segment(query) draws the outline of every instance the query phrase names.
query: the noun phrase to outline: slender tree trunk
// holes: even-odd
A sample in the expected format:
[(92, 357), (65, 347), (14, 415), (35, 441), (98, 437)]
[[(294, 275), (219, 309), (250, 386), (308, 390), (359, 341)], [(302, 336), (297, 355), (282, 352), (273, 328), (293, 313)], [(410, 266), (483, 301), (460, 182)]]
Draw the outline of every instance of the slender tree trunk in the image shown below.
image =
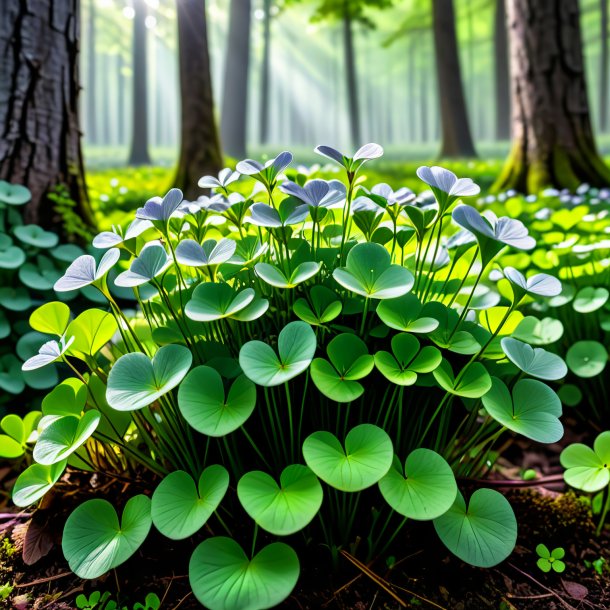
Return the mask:
[(260, 144), (264, 145), (268, 142), (269, 136), (269, 127), (268, 123), (269, 113), (270, 91), (270, 58), (271, 36), (271, 17), (272, 0), (264, 0), (263, 45), (263, 53), (261, 75), (261, 83), (260, 106), (259, 110), (260, 114), (259, 119), (260, 130), (259, 137)]
[(250, 51), (250, 40), (251, 0), (231, 0), (228, 37), (226, 52), (221, 121), (221, 131), (223, 147), (226, 152), (233, 157), (242, 158), (246, 156), (247, 113), (248, 107), (248, 86)]
[(116, 68), (117, 84), (117, 120), (119, 136), (119, 144), (123, 145), (125, 141), (125, 96), (124, 87), (125, 87), (123, 71), (123, 57), (120, 51), (117, 54), (117, 64)]
[(147, 13), (145, 0), (132, 0), (135, 11), (133, 22), (133, 85), (132, 108), (132, 139), (128, 162), (129, 165), (146, 165), (151, 163), (148, 148), (148, 99), (147, 82), (148, 78), (147, 71), (147, 34), (145, 21)]
[(610, 171), (603, 162), (597, 151), (592, 131), (586, 87), (579, 14), (578, 0), (508, 0), (507, 6), (511, 54), (513, 147), (502, 173), (494, 186), (496, 190), (514, 188), (522, 191), (537, 192), (546, 185), (574, 189), (583, 181), (598, 187), (610, 185)]
[(353, 25), (348, 4), (346, 0), (343, 19), (343, 31), (344, 53), (345, 70), (346, 78), (348, 110), (350, 133), (351, 142), (354, 147), (358, 147), (361, 143), (360, 128), (359, 103), (353, 37)]
[(494, 50), (495, 72), (495, 136), (497, 140), (508, 140), (510, 136), (510, 84), (508, 50), (508, 42), (505, 0), (496, 0), (494, 24)]
[(472, 157), (476, 155), (471, 135), (466, 106), (458, 51), (453, 0), (432, 0), (433, 18), (433, 28), (438, 90), (441, 114), (442, 136), (441, 157)]
[(61, 223), (46, 195), (56, 185), (65, 184), (77, 206), (76, 211), (87, 226), (94, 227), (94, 221), (85, 186), (79, 122), (79, 95), (80, 89), (79, 68), (80, 6), (78, 0), (3, 0), (0, 22), (0, 179), (25, 185), (31, 190), (32, 199), (25, 209), (26, 221), (43, 225), (48, 228), (61, 228)]
[(608, 35), (608, 0), (600, 0), (600, 27), (601, 47), (600, 70), (599, 93), (599, 119), (600, 131), (605, 132), (608, 128)]
[(90, 143), (97, 144), (97, 104), (96, 89), (95, 85), (96, 81), (96, 55), (95, 32), (95, 0), (89, 0), (89, 7), (87, 23), (87, 58), (86, 123), (86, 133), (87, 139)]
[(204, 0), (177, 0), (179, 63), (181, 98), (181, 141), (178, 167), (174, 185), (183, 190), (187, 199), (197, 197), (201, 192), (197, 185), (198, 179), (207, 174), (216, 174), (222, 167), (223, 162), (214, 114), (214, 105), (207, 31), (206, 8)]

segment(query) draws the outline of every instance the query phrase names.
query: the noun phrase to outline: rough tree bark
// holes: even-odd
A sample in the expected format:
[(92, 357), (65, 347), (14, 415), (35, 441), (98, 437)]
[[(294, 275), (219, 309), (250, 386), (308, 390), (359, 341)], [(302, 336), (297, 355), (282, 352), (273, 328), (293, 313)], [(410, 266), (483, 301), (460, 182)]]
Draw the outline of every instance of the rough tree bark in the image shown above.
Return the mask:
[(147, 59), (147, 38), (146, 23), (147, 9), (145, 0), (133, 0), (133, 6), (135, 12), (133, 22), (133, 84), (132, 107), (132, 136), (128, 164), (134, 166), (151, 164), (148, 148), (148, 122)]
[(352, 146), (357, 147), (361, 145), (360, 126), (360, 118), (357, 79), (353, 38), (353, 21), (350, 12), (349, 2), (346, 0), (344, 9), (343, 24), (344, 62), (346, 78), (346, 91), (348, 107), (350, 134)]
[(440, 157), (476, 157), (476, 152), (473, 143), (467, 113), (458, 51), (453, 0), (432, 0), (435, 58), (440, 105), (442, 140)]
[(574, 189), (583, 181), (596, 186), (610, 185), (610, 171), (603, 162), (597, 151), (592, 131), (586, 87), (579, 14), (579, 0), (508, 0), (507, 5), (511, 55), (513, 148), (493, 189), (498, 190), (514, 188), (520, 191), (537, 192), (546, 185)]
[(599, 119), (600, 131), (605, 132), (608, 128), (608, 35), (608, 22), (609, 18), (608, 9), (608, 0), (600, 0), (600, 35), (601, 39), (600, 62), (599, 101)]
[(79, 69), (80, 8), (78, 0), (3, 0), (0, 22), (0, 179), (25, 185), (32, 191), (32, 199), (25, 209), (26, 221), (61, 230), (61, 222), (46, 195), (56, 185), (65, 184), (77, 205), (76, 210), (85, 224), (91, 227), (95, 225), (86, 190), (79, 127)]
[(249, 64), (250, 60), (250, 40), (251, 0), (232, 0), (230, 7), (229, 28), (226, 53), (221, 116), (221, 132), (223, 148), (230, 155), (237, 158), (244, 158), (246, 153)]
[(182, 189), (186, 198), (196, 198), (201, 192), (197, 185), (199, 178), (208, 174), (216, 174), (222, 167), (223, 162), (214, 114), (214, 106), (208, 44), (205, 0), (177, 0), (177, 7), (180, 87), (181, 93), (181, 139), (179, 161), (174, 185)]
[(272, 0), (264, 0), (263, 5), (264, 14), (263, 31), (263, 53), (261, 70), (260, 93), (259, 124), (259, 142), (264, 145), (268, 142), (269, 136), (269, 128), (268, 121), (269, 117), (270, 85), (270, 58), (271, 36), (271, 17)]
[(496, 0), (494, 20), (494, 34), (495, 92), (495, 136), (497, 140), (508, 140), (510, 136), (510, 87), (508, 43), (505, 0)]

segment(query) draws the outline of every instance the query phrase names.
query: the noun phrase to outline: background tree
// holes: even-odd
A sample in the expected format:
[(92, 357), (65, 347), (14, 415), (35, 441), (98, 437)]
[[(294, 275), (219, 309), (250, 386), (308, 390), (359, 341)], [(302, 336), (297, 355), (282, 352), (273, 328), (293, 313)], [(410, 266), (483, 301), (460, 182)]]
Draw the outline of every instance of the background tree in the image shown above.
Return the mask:
[(251, 12), (251, 0), (231, 0), (229, 22), (229, 28), (226, 47), (221, 119), (221, 132), (223, 148), (231, 156), (241, 158), (246, 157), (246, 145), (250, 48)]
[(600, 0), (600, 35), (601, 39), (600, 60), (599, 93), (599, 126), (601, 131), (604, 132), (608, 129), (608, 36), (608, 23), (609, 19), (608, 8), (608, 0)]
[(72, 198), (77, 204), (76, 210), (86, 225), (95, 226), (85, 186), (83, 162), (81, 151), (79, 117), (79, 98), (80, 84), (78, 60), (80, 29), (79, 0), (4, 0), (0, 22), (0, 152), (0, 179), (25, 185), (32, 191), (32, 200), (25, 210), (26, 220), (48, 227), (61, 228), (61, 219), (57, 218), (47, 197), (48, 192), (59, 184), (65, 184)]
[(274, 7), (272, 0), (263, 0), (263, 51), (261, 71), (260, 90), (259, 123), (259, 140), (260, 144), (267, 144), (269, 136), (269, 104), (270, 78), (271, 36), (272, 10)]
[(505, 0), (496, 0), (494, 14), (494, 64), (495, 98), (495, 136), (497, 140), (507, 140), (510, 136), (510, 87), (508, 43)]
[(495, 189), (514, 188), (522, 191), (537, 192), (546, 185), (575, 189), (582, 181), (597, 186), (610, 185), (610, 173), (597, 151), (592, 131), (586, 87), (578, 0), (507, 0), (509, 34), (511, 53), (512, 101), (513, 114), (512, 121), (513, 147), (501, 175), (495, 185)]
[(177, 0), (178, 44), (181, 102), (181, 137), (178, 167), (174, 182), (175, 186), (182, 189), (186, 198), (196, 198), (201, 192), (197, 185), (198, 179), (204, 175), (217, 173), (222, 167), (223, 162), (214, 114), (214, 105), (210, 67), (205, 0)]

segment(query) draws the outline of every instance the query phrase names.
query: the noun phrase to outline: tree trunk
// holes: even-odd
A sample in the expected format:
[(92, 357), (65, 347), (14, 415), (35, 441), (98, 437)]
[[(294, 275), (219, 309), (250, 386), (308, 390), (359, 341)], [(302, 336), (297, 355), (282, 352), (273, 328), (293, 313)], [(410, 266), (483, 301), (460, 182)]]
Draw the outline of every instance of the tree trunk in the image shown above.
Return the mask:
[(116, 72), (117, 80), (117, 119), (119, 144), (123, 145), (125, 141), (124, 132), (125, 134), (125, 95), (124, 88), (125, 86), (124, 81), (125, 81), (123, 73), (123, 58), (121, 52), (119, 51), (116, 56), (117, 60)]
[(495, 136), (497, 140), (508, 140), (510, 136), (510, 85), (506, 15), (505, 0), (496, 0), (494, 27), (494, 49), (495, 71)]
[(95, 33), (95, 0), (89, 0), (89, 7), (87, 23), (87, 64), (86, 117), (86, 134), (88, 142), (93, 144), (97, 144), (97, 110), (96, 105), (97, 101), (96, 94), (96, 56)]
[(476, 153), (473, 145), (466, 108), (457, 43), (453, 0), (432, 0), (433, 18), (433, 28), (436, 68), (441, 117), (442, 136), (441, 157), (475, 157)]
[(261, 72), (261, 83), (260, 106), (259, 110), (260, 114), (259, 119), (260, 130), (259, 137), (260, 144), (264, 145), (268, 142), (269, 136), (269, 131), (268, 120), (269, 116), (270, 86), (270, 57), (271, 35), (271, 16), (272, 0), (264, 0), (263, 11), (264, 9), (263, 36), (263, 54)]
[(511, 55), (513, 147), (500, 177), (494, 186), (495, 191), (513, 188), (521, 191), (536, 192), (547, 186), (576, 189), (583, 181), (595, 186), (610, 185), (610, 172), (597, 152), (592, 132), (586, 86), (580, 27), (578, 0), (509, 0), (507, 5)]
[(208, 44), (205, 0), (177, 0), (177, 7), (180, 85), (181, 95), (181, 145), (175, 186), (182, 189), (187, 199), (196, 197), (202, 193), (196, 184), (203, 175), (219, 173), (223, 162), (214, 115), (214, 105)]
[(221, 132), (223, 148), (229, 155), (240, 159), (246, 156), (247, 113), (248, 105), (248, 86), (250, 51), (250, 36), (251, 0), (231, 0), (228, 37), (226, 52), (221, 121)]
[(147, 9), (145, 0), (132, 0), (135, 12), (133, 22), (133, 84), (132, 107), (132, 137), (128, 163), (133, 166), (144, 165), (149, 165), (151, 162), (148, 149), (148, 102), (147, 79), (147, 39), (146, 22)]
[(599, 94), (600, 95), (599, 102), (600, 106), (599, 111), (599, 119), (600, 131), (605, 132), (608, 128), (608, 36), (608, 0), (600, 0), (600, 26), (601, 48)]
[(60, 229), (61, 223), (46, 196), (49, 190), (60, 184), (65, 184), (77, 207), (75, 211), (90, 228), (95, 225), (86, 190), (80, 138), (79, 115), (79, 68), (80, 10), (79, 0), (4, 0), (0, 23), (0, 179), (25, 185), (31, 190), (32, 199), (25, 209), (26, 222), (35, 223), (51, 228)]
[(361, 146), (359, 106), (356, 69), (353, 39), (352, 21), (347, 2), (345, 2), (345, 10), (343, 18), (343, 29), (344, 57), (346, 78), (348, 110), (351, 142), (354, 147)]

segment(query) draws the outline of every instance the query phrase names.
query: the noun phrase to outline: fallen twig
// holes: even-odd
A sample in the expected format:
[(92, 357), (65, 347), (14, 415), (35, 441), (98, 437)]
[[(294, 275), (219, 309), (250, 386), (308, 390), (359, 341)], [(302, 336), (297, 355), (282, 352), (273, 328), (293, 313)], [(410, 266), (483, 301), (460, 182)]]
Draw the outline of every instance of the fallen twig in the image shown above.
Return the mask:
[(71, 572), (66, 572), (29, 582), (28, 583), (16, 584), (13, 586), (16, 588), (23, 588), (36, 585), (41, 584), (62, 578), (74, 574)]
[(521, 574), (526, 577), (553, 596), (556, 597), (563, 606), (570, 610), (576, 610), (576, 608), (568, 603), (567, 601), (556, 592), (551, 589), (547, 587), (532, 576), (511, 563), (508, 563), (508, 565)]

